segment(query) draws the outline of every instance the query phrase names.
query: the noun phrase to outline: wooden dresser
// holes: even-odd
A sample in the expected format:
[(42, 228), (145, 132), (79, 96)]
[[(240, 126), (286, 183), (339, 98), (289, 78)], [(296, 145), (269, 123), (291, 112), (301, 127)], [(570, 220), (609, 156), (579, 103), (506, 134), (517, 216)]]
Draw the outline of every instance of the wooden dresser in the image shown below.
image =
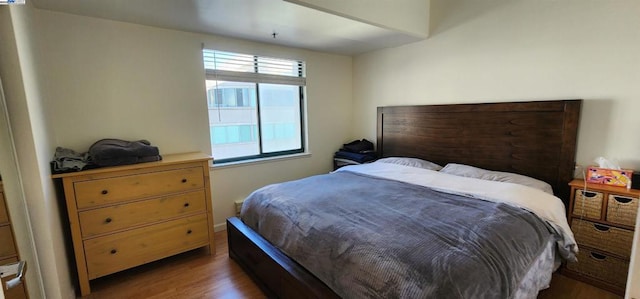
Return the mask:
[(95, 169), (52, 176), (62, 180), (73, 242), (81, 293), (83, 296), (90, 293), (90, 280), (193, 249), (208, 246), (210, 254), (215, 254), (212, 205), (209, 177), (209, 161), (211, 157), (202, 153), (164, 155), (162, 161)]
[(585, 184), (583, 180), (575, 180), (570, 183), (571, 191), (569, 222), (578, 244), (580, 250), (577, 263), (567, 263), (563, 272), (567, 275), (619, 294), (624, 294), (628, 272), (636, 219), (640, 194), (640, 190), (630, 189), (599, 184)]
[[(10, 264), (19, 260), (19, 256), (15, 242), (14, 234), (5, 200), (4, 191), (2, 182), (0, 180), (0, 265)], [(27, 292), (23, 283), (13, 288), (5, 291), (5, 297), (8, 299), (18, 299), (27, 298)], [(2, 286), (4, 286), (4, 282), (3, 280)], [(11, 276), (7, 279), (13, 278)]]

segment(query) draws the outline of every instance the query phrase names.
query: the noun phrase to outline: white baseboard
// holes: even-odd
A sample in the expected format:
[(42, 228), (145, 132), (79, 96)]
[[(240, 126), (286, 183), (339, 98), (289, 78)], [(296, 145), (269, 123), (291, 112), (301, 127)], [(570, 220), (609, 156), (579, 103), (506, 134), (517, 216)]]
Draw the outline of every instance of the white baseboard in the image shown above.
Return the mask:
[(217, 232), (226, 230), (226, 222), (222, 223), (216, 224), (214, 226), (214, 231)]

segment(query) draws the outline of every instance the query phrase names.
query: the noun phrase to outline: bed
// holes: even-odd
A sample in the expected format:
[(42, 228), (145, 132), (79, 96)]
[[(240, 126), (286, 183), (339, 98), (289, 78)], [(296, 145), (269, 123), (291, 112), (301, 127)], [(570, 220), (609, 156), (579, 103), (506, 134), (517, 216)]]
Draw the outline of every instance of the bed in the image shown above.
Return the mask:
[[(565, 218), (564, 206), (551, 192), (566, 201), (567, 185), (573, 175), (576, 139), (581, 100), (386, 107), (378, 107), (377, 148), (382, 157), (414, 157), (441, 165), (470, 165), (493, 171), (516, 173), (548, 183), (550, 190), (545, 192), (530, 186), (497, 182), (478, 183), (477, 179), (392, 163), (374, 163), (358, 168), (346, 168), (334, 173), (266, 187), (252, 195), (243, 211), (243, 220), (233, 217), (227, 221), (229, 253), (270, 297), (291, 298), (386, 297), (485, 297), (530, 298), (549, 283), (551, 271), (557, 268), (558, 255), (571, 260), (577, 248)], [(256, 207), (261, 206), (271, 212), (262, 216)], [(495, 251), (494, 255), (479, 255), (487, 251)], [(544, 206), (556, 206), (552, 213)], [(463, 287), (459, 281), (473, 281)], [(515, 198), (516, 205), (504, 202)], [(475, 238), (485, 234), (488, 239)], [(435, 198), (429, 202), (420, 198)], [(465, 210), (459, 206), (473, 207)]]

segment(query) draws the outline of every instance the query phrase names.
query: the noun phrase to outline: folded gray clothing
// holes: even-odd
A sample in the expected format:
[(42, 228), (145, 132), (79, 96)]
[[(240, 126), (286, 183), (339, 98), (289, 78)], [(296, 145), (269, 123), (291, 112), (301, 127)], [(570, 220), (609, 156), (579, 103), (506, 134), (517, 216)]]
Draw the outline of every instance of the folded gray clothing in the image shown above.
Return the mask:
[(149, 141), (145, 140), (132, 141), (128, 141), (117, 139), (103, 139), (94, 143), (89, 149), (89, 155), (93, 162), (104, 160), (117, 159), (127, 157), (144, 157), (159, 156), (159, 151), (157, 147), (151, 146)]
[(83, 169), (88, 163), (88, 153), (79, 153), (71, 149), (61, 147), (57, 147), (54, 155), (53, 164), (54, 172), (59, 173), (57, 172), (75, 171), (79, 171)]
[(159, 161), (163, 158), (159, 155), (156, 156), (148, 156), (140, 157), (126, 156), (115, 158), (104, 159), (98, 160), (94, 160), (92, 161), (95, 165), (103, 167), (106, 166), (112, 166), (125, 165), (141, 163)]

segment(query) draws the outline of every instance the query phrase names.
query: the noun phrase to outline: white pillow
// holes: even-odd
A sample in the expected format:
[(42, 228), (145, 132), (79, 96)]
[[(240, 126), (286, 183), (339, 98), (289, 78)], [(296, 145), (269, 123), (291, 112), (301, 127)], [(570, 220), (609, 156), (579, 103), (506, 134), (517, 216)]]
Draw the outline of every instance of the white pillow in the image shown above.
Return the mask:
[(443, 168), (442, 166), (428, 161), (416, 158), (400, 157), (386, 157), (388, 158), (383, 158), (376, 161), (376, 162), (396, 164), (413, 167), (427, 169), (437, 171)]
[(461, 164), (449, 163), (442, 169), (439, 171), (441, 172), (459, 176), (468, 177), (486, 180), (504, 182), (513, 183), (531, 187), (538, 189), (553, 195), (552, 187), (547, 183), (527, 176), (506, 172), (492, 171)]

